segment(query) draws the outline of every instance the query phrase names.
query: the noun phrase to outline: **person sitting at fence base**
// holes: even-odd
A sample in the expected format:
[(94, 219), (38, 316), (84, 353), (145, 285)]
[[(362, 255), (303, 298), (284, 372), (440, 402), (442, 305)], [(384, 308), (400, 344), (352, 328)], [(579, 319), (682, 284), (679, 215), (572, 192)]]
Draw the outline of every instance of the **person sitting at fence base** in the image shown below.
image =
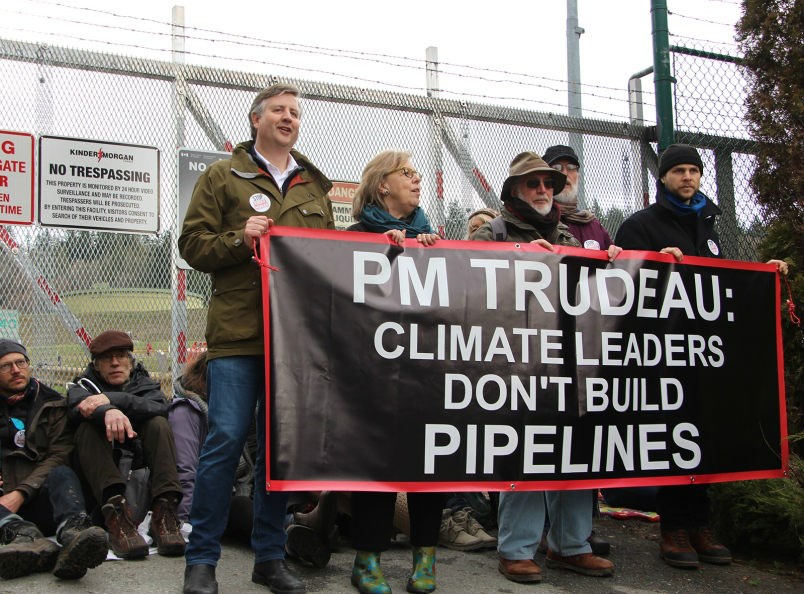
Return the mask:
[[(0, 465), (3, 471), (0, 486), (0, 578), (11, 579), (37, 572), (51, 571), (60, 579), (78, 579), (103, 562), (108, 552), (107, 535), (100, 527), (93, 526), (86, 511), (78, 477), (67, 464), (73, 445), (73, 436), (67, 424), (66, 402), (60, 394), (31, 376), (30, 361), (26, 348), (15, 340), (0, 339)], [(61, 547), (44, 536), (54, 534)]]
[(151, 378), (144, 366), (134, 359), (132, 339), (122, 331), (108, 330), (95, 337), (90, 346), (91, 360), (83, 374), (75, 378), (68, 390), (69, 417), (77, 426), (75, 438), (75, 453), (79, 469), (101, 509), (109, 535), (110, 546), (117, 556), (126, 559), (140, 558), (149, 555), (148, 546), (132, 520), (130, 508), (125, 498), (126, 478), (121, 475), (115, 455), (116, 448), (133, 449), (137, 438), (140, 442), (146, 465), (150, 470), (151, 513), (150, 530), (160, 555), (175, 556), (183, 554), (185, 545), (176, 511), (182, 494), (177, 474), (175, 444), (167, 418), (168, 404), (158, 382)]

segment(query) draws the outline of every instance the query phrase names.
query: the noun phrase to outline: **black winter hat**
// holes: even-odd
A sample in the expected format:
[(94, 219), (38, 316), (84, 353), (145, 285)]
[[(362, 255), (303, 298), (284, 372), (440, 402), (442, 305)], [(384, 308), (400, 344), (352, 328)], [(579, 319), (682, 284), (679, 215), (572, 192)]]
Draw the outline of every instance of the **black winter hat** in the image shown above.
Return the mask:
[(684, 164), (689, 164), (696, 165), (703, 174), (703, 163), (697, 150), (692, 146), (681, 144), (672, 144), (665, 149), (661, 154), (659, 158), (658, 172), (659, 178), (663, 177), (670, 169), (677, 165)]
[(7, 339), (0, 339), (0, 357), (4, 356), (11, 353), (19, 353), (23, 355), (27, 361), (29, 357), (25, 348), (23, 345), (13, 340)]
[(579, 167), (580, 165), (579, 160), (577, 155), (573, 148), (565, 145), (557, 145), (547, 148), (543, 156), (544, 161), (548, 163), (551, 167), (557, 160), (564, 158), (569, 160)]

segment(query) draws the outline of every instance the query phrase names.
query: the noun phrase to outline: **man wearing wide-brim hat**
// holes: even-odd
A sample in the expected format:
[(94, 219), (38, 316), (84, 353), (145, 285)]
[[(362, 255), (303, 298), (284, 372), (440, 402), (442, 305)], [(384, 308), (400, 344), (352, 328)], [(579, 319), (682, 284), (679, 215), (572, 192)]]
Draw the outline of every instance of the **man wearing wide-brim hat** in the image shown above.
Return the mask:
[(516, 156), (510, 164), (508, 176), (503, 185), (500, 198), (503, 203), (501, 218), (505, 225), (486, 223), (475, 232), (472, 239), (486, 241), (536, 242), (549, 249), (552, 244), (581, 247), (579, 243), (570, 233), (566, 225), (560, 222), (560, 213), (553, 199), (554, 193), (562, 190), (566, 182), (566, 177), (563, 173), (552, 168), (538, 155), (532, 152), (523, 152)]
[[(592, 527), (592, 513), (588, 490), (545, 492), (538, 491), (504, 492), (500, 494), (498, 517), (498, 537), (499, 571), (508, 579), (515, 582), (539, 582), (542, 578), (542, 570), (534, 561), (541, 538), (546, 516), (545, 494), (550, 513), (551, 525), (548, 535), (547, 566), (572, 571), (591, 576), (607, 576), (613, 574), (613, 562), (593, 554), (588, 540)], [(560, 220), (560, 212), (553, 199), (553, 194), (562, 190), (566, 182), (565, 174), (552, 168), (535, 152), (523, 152), (516, 156), (510, 165), (508, 178), (504, 182), (501, 194), (503, 205), (501, 216), (481, 226), (472, 239), (484, 241), (504, 241), (537, 243), (549, 250), (554, 245), (581, 247), (579, 243)], [(608, 255), (612, 260), (620, 250), (612, 245)]]

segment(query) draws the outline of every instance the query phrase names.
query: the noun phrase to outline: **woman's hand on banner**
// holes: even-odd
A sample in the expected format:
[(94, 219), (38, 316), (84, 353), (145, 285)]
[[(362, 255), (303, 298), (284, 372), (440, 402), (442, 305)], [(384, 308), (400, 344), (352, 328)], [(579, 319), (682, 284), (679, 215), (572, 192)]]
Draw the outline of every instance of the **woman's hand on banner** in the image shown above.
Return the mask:
[(391, 242), (395, 243), (399, 245), (403, 245), (405, 240), (405, 232), (399, 229), (391, 229), (383, 233), (391, 239)]
[(272, 219), (262, 215), (257, 216), (253, 216), (248, 219), (244, 228), (244, 240), (247, 246), (252, 249), (254, 245), (254, 241), (269, 232), (270, 228), (274, 223)]
[(438, 234), (426, 233), (418, 234), (416, 239), (420, 243), (426, 246), (430, 246), (434, 245), (439, 238)]

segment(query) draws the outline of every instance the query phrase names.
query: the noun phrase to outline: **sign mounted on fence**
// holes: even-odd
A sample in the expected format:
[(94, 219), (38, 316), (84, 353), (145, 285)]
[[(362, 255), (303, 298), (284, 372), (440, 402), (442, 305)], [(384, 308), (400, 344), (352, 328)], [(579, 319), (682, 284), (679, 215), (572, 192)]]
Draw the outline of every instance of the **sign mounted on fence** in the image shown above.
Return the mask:
[(328, 197), (332, 203), (335, 226), (337, 229), (344, 230), (353, 224), (357, 222), (352, 216), (352, 205), (355, 193), (359, 185), (358, 183), (341, 181), (332, 181), (333, 186), (328, 193)]
[[(185, 215), (189, 205), (195, 185), (208, 166), (217, 161), (231, 157), (231, 152), (208, 151), (180, 148), (178, 153), (178, 223), (176, 237), (180, 235)], [(191, 269), (184, 259), (178, 258), (176, 263), (178, 267), (185, 269)]]
[(159, 150), (154, 147), (60, 137), (42, 136), (39, 141), (39, 222), (46, 226), (140, 233), (156, 233), (159, 229)]
[(553, 254), (527, 244), (444, 241), (425, 249), (409, 239), (403, 249), (389, 243), (385, 235), (274, 228), (264, 258), (276, 271), (263, 267), (269, 394), (268, 488), (282, 490), (501, 490), (699, 483), (781, 476), (787, 462), (777, 277), (772, 265), (687, 257), (681, 265), (653, 252), (625, 252), (611, 264), (602, 252), (560, 247)]
[(34, 137), (27, 133), (0, 130), (0, 223), (11, 224), (29, 225), (33, 222), (34, 202)]

